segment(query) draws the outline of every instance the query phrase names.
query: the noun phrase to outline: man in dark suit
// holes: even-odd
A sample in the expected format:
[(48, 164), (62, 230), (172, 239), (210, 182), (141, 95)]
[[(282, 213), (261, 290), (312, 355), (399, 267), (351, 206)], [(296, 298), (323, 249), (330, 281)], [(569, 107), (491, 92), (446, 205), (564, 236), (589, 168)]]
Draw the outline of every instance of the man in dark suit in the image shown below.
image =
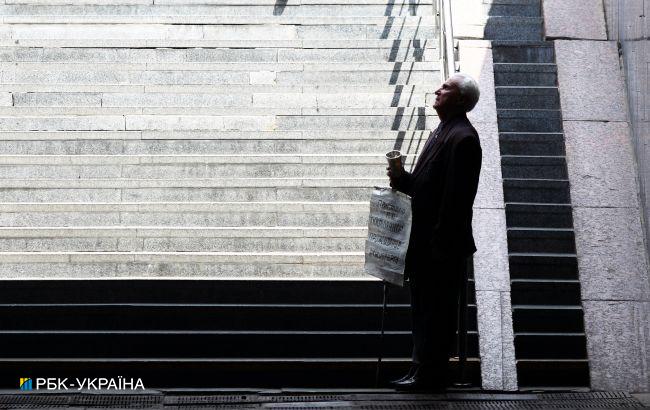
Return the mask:
[(405, 274), (409, 281), (411, 294), (413, 349), (411, 370), (406, 376), (391, 383), (397, 388), (411, 389), (444, 390), (447, 383), (447, 366), (453, 343), (457, 322), (458, 296), (466, 271), (468, 259), (476, 250), (472, 232), (472, 207), (477, 190), (482, 156), (478, 134), (467, 118), (466, 113), (474, 108), (479, 99), (479, 90), (476, 82), (469, 76), (462, 74), (454, 74), (435, 92), (436, 98), (433, 105), (441, 122), (437, 129), (430, 135), (421, 152), (412, 173), (402, 170), (397, 176), (388, 171), (392, 187), (412, 197), (412, 227), (409, 245), (406, 257)]

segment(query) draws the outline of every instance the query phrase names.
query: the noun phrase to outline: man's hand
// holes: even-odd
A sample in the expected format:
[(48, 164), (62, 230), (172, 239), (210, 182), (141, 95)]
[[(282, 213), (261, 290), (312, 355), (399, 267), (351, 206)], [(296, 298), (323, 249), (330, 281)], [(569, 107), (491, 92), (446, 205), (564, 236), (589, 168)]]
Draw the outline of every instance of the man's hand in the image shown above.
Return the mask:
[[(393, 175), (393, 174), (390, 167), (386, 167), (387, 172), (387, 176), (388, 176), (390, 180), (390, 184), (391, 188), (395, 188), (397, 184), (398, 176)], [(402, 168), (401, 173), (405, 172), (404, 171), (404, 168)]]

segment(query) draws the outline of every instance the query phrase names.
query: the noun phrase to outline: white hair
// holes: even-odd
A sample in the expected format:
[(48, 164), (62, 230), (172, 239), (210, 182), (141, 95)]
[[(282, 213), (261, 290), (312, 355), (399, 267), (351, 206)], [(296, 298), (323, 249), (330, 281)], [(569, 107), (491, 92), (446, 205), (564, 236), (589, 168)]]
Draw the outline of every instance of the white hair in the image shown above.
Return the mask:
[(461, 96), (464, 100), (464, 108), (466, 112), (470, 111), (474, 108), (477, 103), (479, 99), (480, 93), (479, 87), (476, 81), (470, 76), (466, 74), (462, 73), (456, 73), (451, 76), (456, 82), (458, 86)]

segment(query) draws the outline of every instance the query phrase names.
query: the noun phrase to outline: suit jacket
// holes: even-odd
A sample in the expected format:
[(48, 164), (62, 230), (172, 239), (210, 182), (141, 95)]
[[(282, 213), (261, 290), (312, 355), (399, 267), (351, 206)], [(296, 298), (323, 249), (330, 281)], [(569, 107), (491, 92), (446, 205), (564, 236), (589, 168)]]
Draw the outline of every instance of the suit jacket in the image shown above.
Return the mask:
[(404, 172), (393, 184), (394, 188), (412, 197), (412, 229), (407, 253), (405, 270), (407, 277), (412, 273), (430, 270), (432, 260), (454, 257), (467, 257), (476, 251), (472, 230), (472, 208), (477, 189), (482, 158), (482, 154), (478, 134), (464, 114), (445, 121), (440, 130), (437, 139), (422, 152), (412, 173)]

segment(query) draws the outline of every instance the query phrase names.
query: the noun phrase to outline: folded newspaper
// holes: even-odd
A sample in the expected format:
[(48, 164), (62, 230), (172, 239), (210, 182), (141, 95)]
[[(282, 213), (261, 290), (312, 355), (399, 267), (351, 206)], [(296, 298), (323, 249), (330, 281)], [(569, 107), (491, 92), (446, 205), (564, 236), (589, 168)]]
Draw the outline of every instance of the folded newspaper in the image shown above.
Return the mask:
[(411, 228), (411, 201), (410, 197), (389, 187), (375, 187), (370, 200), (370, 209), (368, 225), (368, 235), (365, 248), (365, 272), (395, 285), (404, 286), (404, 272), (405, 258), (408, 247)]

